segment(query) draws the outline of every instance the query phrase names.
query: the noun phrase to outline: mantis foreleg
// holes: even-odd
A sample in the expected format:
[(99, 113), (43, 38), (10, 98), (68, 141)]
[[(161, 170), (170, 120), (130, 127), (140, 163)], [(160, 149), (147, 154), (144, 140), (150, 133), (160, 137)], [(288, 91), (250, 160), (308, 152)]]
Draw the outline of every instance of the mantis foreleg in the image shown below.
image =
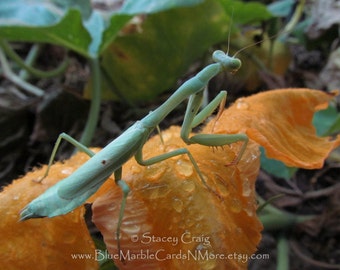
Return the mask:
[(227, 93), (226, 91), (221, 91), (201, 112), (197, 114), (197, 112), (201, 102), (202, 92), (191, 96), (188, 105), (182, 127), (181, 132), (181, 137), (187, 144), (191, 144), (195, 143), (207, 146), (223, 146), (227, 144), (231, 144), (239, 141), (243, 141), (243, 144), (239, 152), (233, 161), (229, 165), (236, 164), (241, 158), (246, 148), (248, 141), (248, 136), (245, 134), (198, 134), (190, 137), (190, 133), (194, 127), (198, 126), (201, 123), (208, 117), (210, 116), (219, 105), (220, 109), (215, 121), (217, 121), (219, 117), (221, 112), (221, 108), (223, 108), (226, 101)]

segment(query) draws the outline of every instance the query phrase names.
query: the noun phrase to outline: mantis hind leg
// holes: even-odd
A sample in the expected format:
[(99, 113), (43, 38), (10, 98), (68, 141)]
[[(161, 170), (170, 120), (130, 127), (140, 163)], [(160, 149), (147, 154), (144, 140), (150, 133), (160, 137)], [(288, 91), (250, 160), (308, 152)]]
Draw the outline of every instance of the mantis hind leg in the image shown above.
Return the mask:
[(79, 150), (84, 152), (91, 157), (95, 155), (95, 153), (93, 152), (88, 148), (69, 135), (65, 133), (61, 133), (58, 138), (55, 144), (50, 157), (47, 169), (45, 173), (42, 178), (41, 178), (36, 182), (40, 182), (45, 178), (46, 178), (49, 172), (51, 166), (53, 162), (57, 151), (60, 145), (62, 139), (63, 139), (75, 146)]

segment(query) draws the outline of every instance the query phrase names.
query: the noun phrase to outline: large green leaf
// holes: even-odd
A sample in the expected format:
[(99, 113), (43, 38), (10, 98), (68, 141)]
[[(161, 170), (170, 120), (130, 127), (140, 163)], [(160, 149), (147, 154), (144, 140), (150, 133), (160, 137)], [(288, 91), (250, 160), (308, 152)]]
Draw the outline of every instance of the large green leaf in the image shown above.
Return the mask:
[(130, 14), (130, 15), (142, 13), (154, 13), (162, 11), (173, 8), (196, 5), (203, 2), (205, 0), (137, 0), (139, 1), (133, 0), (126, 0), (123, 5), (120, 11), (120, 13), (125, 14)]
[(0, 5), (0, 36), (11, 41), (34, 42), (39, 42), (50, 43), (62, 46), (77, 52), (87, 57), (98, 57), (103, 50), (113, 41), (117, 34), (130, 18), (127, 14), (148, 13), (180, 6), (193, 5), (203, 1), (204, 0), (170, 1), (166, 0), (160, 1), (149, 1), (141, 0), (125, 1), (121, 11), (117, 13), (108, 13), (104, 15), (96, 10), (92, 10), (91, 4), (89, 0), (50, 0), (43, 1), (39, 0), (1, 0)]
[[(208, 1), (203, 4), (194, 7), (173, 9), (165, 12), (149, 15), (141, 27), (141, 31), (129, 35), (118, 37), (112, 45), (104, 52), (102, 65), (116, 89), (128, 100), (143, 100), (150, 99), (173, 86), (178, 78), (186, 72), (190, 64), (201, 55), (213, 44), (226, 39), (229, 23), (229, 18), (225, 13), (222, 7), (215, 1)], [(109, 95), (110, 91), (106, 91), (106, 98), (113, 98), (113, 94)]]
[(232, 15), (235, 24), (245, 24), (259, 22), (272, 18), (272, 15), (267, 8), (266, 5), (260, 3), (256, 1), (246, 1), (248, 2), (237, 0), (219, 0), (225, 9), (228, 14)]
[[(33, 0), (29, 1), (19, 0), (2, 0), (0, 4), (0, 36), (11, 41), (34, 42), (38, 42), (51, 43), (59, 45), (75, 51), (83, 55), (87, 55), (88, 47), (91, 42), (91, 38), (88, 32), (83, 25), (84, 16), (89, 14), (89, 3), (84, 1), (82, 9), (76, 10), (71, 8), (79, 6), (77, 1), (70, 1), (66, 4), (65, 1), (45, 1)], [(79, 11), (81, 10), (83, 14)]]

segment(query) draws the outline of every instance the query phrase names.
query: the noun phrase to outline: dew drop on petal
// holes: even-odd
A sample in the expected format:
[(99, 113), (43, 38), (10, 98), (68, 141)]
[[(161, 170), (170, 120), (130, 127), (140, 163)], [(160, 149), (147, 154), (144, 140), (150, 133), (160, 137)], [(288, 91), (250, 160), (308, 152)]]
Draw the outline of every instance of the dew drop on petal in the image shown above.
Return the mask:
[(71, 175), (74, 170), (70, 167), (67, 167), (61, 170), (61, 172), (62, 174), (67, 175)]
[[(168, 144), (165, 146), (165, 150), (163, 150), (167, 153), (177, 150), (177, 149), (181, 147), (178, 146), (173, 144)], [(179, 155), (175, 156), (169, 159), (171, 159), (176, 160), (182, 157), (180, 156), (182, 155)]]
[(183, 207), (183, 201), (177, 198), (174, 198), (172, 202), (172, 205), (176, 212), (180, 213), (181, 211), (182, 213)]
[(192, 227), (196, 222), (194, 219), (188, 218), (186, 219), (185, 220), (185, 226), (188, 228)]
[(182, 188), (185, 192), (192, 193), (195, 189), (195, 183), (192, 181), (184, 181), (182, 184)]
[[(211, 260), (204, 260), (200, 266), (200, 269), (211, 270), (216, 269), (217, 264), (217, 260), (209, 259)], [(211, 255), (214, 256), (214, 254)]]
[(176, 163), (176, 170), (180, 176), (187, 177), (191, 176), (193, 173), (193, 166), (191, 162), (185, 160), (179, 159)]
[(242, 210), (242, 206), (240, 201), (238, 199), (234, 198), (233, 198), (231, 202), (231, 203), (230, 207), (232, 212), (237, 213), (238, 213)]
[(141, 229), (140, 225), (134, 224), (132, 220), (132, 222), (127, 222), (125, 221), (122, 227), (122, 232), (123, 230), (125, 234), (130, 235), (134, 235), (139, 233)]
[(195, 217), (196, 222), (202, 221), (203, 220), (205, 216), (202, 214), (197, 214)]
[(252, 217), (254, 214), (255, 213), (254, 208), (252, 204), (253, 203), (249, 201), (246, 206), (247, 207), (243, 207), (243, 209), (249, 217)]
[(242, 184), (242, 195), (245, 197), (249, 197), (251, 193), (252, 189), (251, 191), (250, 183), (248, 178), (244, 178), (246, 179), (243, 179)]
[(159, 179), (164, 173), (165, 172), (165, 168), (162, 163), (157, 163), (146, 167), (146, 179), (150, 181), (155, 181)]
[(133, 164), (130, 168), (130, 170), (132, 173), (133, 174), (139, 174), (141, 171), (142, 170), (140, 166), (134, 165)]
[(236, 108), (241, 110), (245, 110), (249, 109), (250, 106), (249, 105), (245, 100), (244, 98), (241, 98), (237, 100), (236, 103)]
[(154, 185), (149, 185), (145, 187), (141, 190), (143, 192), (144, 196), (151, 200), (156, 199), (158, 199), (166, 197), (171, 190), (170, 190), (168, 185), (166, 184), (152, 184)]

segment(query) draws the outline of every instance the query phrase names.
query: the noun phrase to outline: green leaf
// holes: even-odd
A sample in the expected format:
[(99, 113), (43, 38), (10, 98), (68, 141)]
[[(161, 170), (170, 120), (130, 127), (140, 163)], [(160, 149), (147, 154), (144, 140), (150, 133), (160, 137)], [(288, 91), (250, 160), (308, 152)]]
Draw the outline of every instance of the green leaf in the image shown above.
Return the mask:
[(72, 9), (76, 9), (80, 11), (84, 19), (88, 18), (91, 13), (91, 5), (89, 0), (47, 0), (43, 1), (39, 0), (1, 0), (0, 5), (0, 25), (9, 26), (48, 26), (53, 25), (59, 22), (62, 17), (66, 14), (68, 10)]
[(38, 42), (49, 43), (59, 45), (74, 51), (86, 57), (98, 57), (101, 53), (115, 37), (119, 31), (131, 17), (126, 15), (115, 14), (106, 20), (102, 14), (95, 10), (92, 11), (91, 6), (89, 1), (74, 0), (72, 1), (61, 0), (47, 1), (33, 0), (29, 1), (21, 0), (3, 0), (0, 4), (0, 36), (11, 41), (32, 42)]
[(258, 2), (253, 1), (245, 2), (247, 3), (237, 0), (220, 0), (220, 2), (223, 6), (228, 15), (232, 16), (233, 20), (235, 24), (247, 24), (264, 21), (269, 19), (274, 16), (270, 13), (265, 5)]
[(261, 155), (260, 159), (261, 163), (261, 168), (268, 173), (277, 177), (286, 179), (287, 180), (291, 178), (295, 173), (297, 170), (297, 168), (291, 167), (286, 166), (283, 162), (273, 159), (266, 157), (264, 148), (260, 146)]
[(24, 20), (28, 19), (24, 16), (40, 17), (40, 8), (37, 16), (33, 13), (22, 16), (20, 11), (15, 21), (20, 18), (22, 19), (21, 23), (13, 24), (11, 22), (4, 24), (3, 20), (0, 21), (0, 36), (10, 41), (33, 42), (39, 42), (50, 43), (62, 46), (77, 52), (83, 55), (87, 56), (88, 54), (87, 50), (91, 42), (91, 37), (83, 25), (81, 15), (78, 10), (69, 10), (63, 18), (59, 21), (55, 15), (47, 10), (44, 11), (42, 18), (35, 20), (28, 24), (24, 24)]
[(126, 0), (123, 5), (120, 11), (118, 12), (121, 14), (128, 14), (132, 15), (137, 14), (143, 13), (142, 14), (146, 13), (148, 14), (163, 11), (174, 8), (181, 7), (191, 6), (199, 4), (203, 2), (205, 0), (137, 0)]
[(119, 32), (123, 27), (132, 17), (133, 16), (128, 15), (124, 15), (116, 14), (112, 16), (111, 17), (109, 23), (102, 35), (102, 38), (98, 54), (102, 54), (102, 53), (114, 40)]
[(111, 82), (111, 86), (107, 88), (104, 94), (105, 98), (114, 98), (112, 91), (113, 85), (128, 101), (145, 100), (151, 99), (168, 89), (174, 86), (177, 79), (185, 73), (192, 62), (200, 56), (213, 44), (226, 39), (227, 35), (229, 18), (223, 11), (220, 5), (215, 1), (207, 1), (206, 3), (189, 8), (184, 8), (174, 9), (159, 13), (149, 15), (141, 26), (141, 31), (128, 35), (117, 37), (114, 43), (104, 52), (103, 57), (102, 65)]
[(281, 0), (277, 1), (268, 5), (268, 10), (274, 15), (280, 17), (285, 17), (289, 16), (295, 4), (295, 0)]
[(340, 115), (335, 106), (330, 105), (327, 109), (319, 111), (314, 114), (313, 120), (313, 124), (316, 128), (317, 130), (317, 134), (320, 136), (327, 136), (340, 131)]

